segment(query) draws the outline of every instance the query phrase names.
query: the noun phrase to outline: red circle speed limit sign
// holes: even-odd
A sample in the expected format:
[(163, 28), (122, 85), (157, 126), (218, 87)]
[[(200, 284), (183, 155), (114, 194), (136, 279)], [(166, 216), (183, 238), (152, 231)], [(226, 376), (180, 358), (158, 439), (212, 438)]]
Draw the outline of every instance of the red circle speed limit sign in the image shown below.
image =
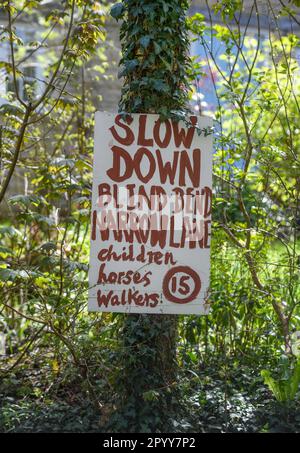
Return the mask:
[(176, 266), (168, 271), (165, 276), (163, 282), (163, 293), (165, 298), (171, 302), (179, 304), (185, 304), (190, 302), (194, 300), (198, 295), (200, 291), (201, 287), (201, 280), (198, 274), (191, 268), (187, 266)]

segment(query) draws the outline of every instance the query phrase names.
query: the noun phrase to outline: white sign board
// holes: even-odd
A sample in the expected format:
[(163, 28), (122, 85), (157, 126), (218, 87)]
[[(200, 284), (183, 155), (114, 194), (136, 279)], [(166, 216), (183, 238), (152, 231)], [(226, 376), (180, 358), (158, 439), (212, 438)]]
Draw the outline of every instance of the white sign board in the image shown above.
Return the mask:
[(94, 153), (89, 286), (89, 311), (139, 313), (204, 314), (208, 312), (207, 300), (209, 284), (212, 181), (212, 145), (211, 122), (210, 118), (190, 116), (188, 128), (183, 122), (160, 121), (157, 114), (135, 114), (125, 117), (121, 115), (97, 112), (95, 119), (95, 144)]

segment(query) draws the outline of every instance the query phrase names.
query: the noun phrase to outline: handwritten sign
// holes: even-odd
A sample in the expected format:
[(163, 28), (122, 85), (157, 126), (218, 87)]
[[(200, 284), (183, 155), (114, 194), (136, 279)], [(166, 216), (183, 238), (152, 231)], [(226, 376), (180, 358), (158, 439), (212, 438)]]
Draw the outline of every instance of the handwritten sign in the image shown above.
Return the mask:
[(212, 136), (209, 132), (212, 123), (209, 118), (190, 116), (188, 127), (182, 122), (160, 121), (157, 114), (134, 114), (126, 116), (97, 112), (95, 119), (95, 145), (94, 154), (89, 287), (89, 311), (98, 311), (144, 313), (192, 314), (205, 314), (208, 310), (207, 302), (209, 283), (212, 183)]

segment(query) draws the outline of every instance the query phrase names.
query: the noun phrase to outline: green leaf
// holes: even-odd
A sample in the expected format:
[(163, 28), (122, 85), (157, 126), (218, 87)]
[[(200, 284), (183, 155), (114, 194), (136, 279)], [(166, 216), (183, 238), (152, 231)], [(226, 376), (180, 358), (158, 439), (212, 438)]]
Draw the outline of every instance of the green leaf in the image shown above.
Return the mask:
[(43, 244), (42, 244), (40, 248), (42, 250), (49, 251), (54, 250), (55, 252), (56, 248), (57, 248), (55, 243), (51, 242), (47, 242)]
[(114, 5), (113, 5), (110, 11), (111, 16), (118, 21), (120, 19), (121, 19), (124, 13), (125, 9), (123, 3), (118, 3)]
[(140, 40), (140, 43), (142, 47), (146, 49), (148, 47), (151, 40), (151, 37), (148, 35), (143, 36)]
[(41, 198), (37, 196), (32, 194), (30, 195), (16, 195), (9, 198), (9, 203), (13, 205), (19, 204), (27, 207), (32, 204), (32, 205), (37, 206), (40, 204), (41, 204)]
[(6, 114), (16, 115), (16, 116), (21, 113), (23, 113), (23, 110), (19, 107), (13, 104), (9, 103), (5, 103), (0, 106), (0, 113), (4, 114), (8, 113)]
[(171, 91), (168, 85), (162, 79), (158, 79), (153, 81), (153, 88), (158, 91), (165, 92)]
[(27, 279), (30, 277), (29, 273), (23, 270), (15, 270), (7, 268), (0, 268), (0, 281), (6, 282), (9, 281), (14, 281), (19, 278), (20, 279), (26, 280)]

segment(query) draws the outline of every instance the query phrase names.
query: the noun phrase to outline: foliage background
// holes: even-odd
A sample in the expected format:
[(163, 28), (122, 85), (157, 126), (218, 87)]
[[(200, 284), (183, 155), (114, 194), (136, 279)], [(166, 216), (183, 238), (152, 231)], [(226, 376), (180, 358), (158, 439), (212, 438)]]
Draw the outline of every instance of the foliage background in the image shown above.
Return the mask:
[[(135, 111), (154, 109), (163, 116), (187, 116), (186, 97), (190, 98), (190, 107), (205, 111), (205, 100), (197, 90), (200, 81), (211, 76), (216, 94), (217, 108), (206, 113), (215, 117), (214, 192), (214, 218), (212, 243), (211, 314), (206, 317), (181, 317), (178, 324), (177, 377), (168, 388), (159, 388), (155, 382), (140, 395), (140, 405), (145, 412), (137, 414), (134, 405), (120, 411), (120, 377), (124, 371), (124, 357), (130, 356), (131, 346), (123, 342), (123, 315), (86, 313), (93, 127), (94, 93), (86, 80), (104, 77), (107, 69), (105, 31), (111, 5), (90, 1), (64, 1), (51, 13), (38, 1), (1, 2), (1, 12), (7, 20), (0, 33), (1, 43), (10, 47), (10, 59), (0, 62), (12, 87), (0, 109), (1, 176), (0, 317), (1, 334), (0, 429), (4, 431), (139, 431), (143, 432), (280, 431), (300, 431), (298, 352), (299, 348), (299, 189), (299, 41), (297, 32), (299, 8), (296, 1), (277, 6), (268, 0), (268, 30), (262, 34), (260, 6), (253, 0), (246, 12), (244, 2), (236, 0), (207, 3), (207, 13), (189, 16), (184, 23), (190, 39), (200, 43), (206, 54), (186, 61), (180, 52), (174, 56), (163, 27), (187, 9), (188, 3), (179, 1), (142, 1), (136, 14), (144, 19), (144, 28), (134, 29), (127, 10), (136, 2), (125, 1), (112, 7), (112, 17), (123, 22), (123, 56), (119, 75), (126, 78), (119, 108), (127, 111), (132, 91)], [(42, 41), (27, 43), (18, 37), (18, 20), (40, 23)], [(23, 65), (36, 57), (44, 70), (43, 85), (26, 84)], [(24, 182), (21, 192), (11, 195), (7, 190), (16, 174), (21, 174)], [(283, 17), (288, 18), (289, 30), (283, 33), (278, 24)], [(162, 18), (162, 26), (157, 33), (154, 19), (158, 13)], [(249, 24), (241, 28), (241, 15), (248, 13)], [(24, 79), (25, 95), (19, 93), (19, 79)], [(160, 72), (150, 71), (160, 57)], [(169, 394), (168, 407), (161, 406), (165, 393)], [(136, 82), (135, 72), (145, 70), (145, 74)], [(187, 46), (187, 34), (182, 35), (181, 45)], [(144, 105), (151, 95), (152, 105)], [(166, 72), (175, 77), (167, 80)]]

